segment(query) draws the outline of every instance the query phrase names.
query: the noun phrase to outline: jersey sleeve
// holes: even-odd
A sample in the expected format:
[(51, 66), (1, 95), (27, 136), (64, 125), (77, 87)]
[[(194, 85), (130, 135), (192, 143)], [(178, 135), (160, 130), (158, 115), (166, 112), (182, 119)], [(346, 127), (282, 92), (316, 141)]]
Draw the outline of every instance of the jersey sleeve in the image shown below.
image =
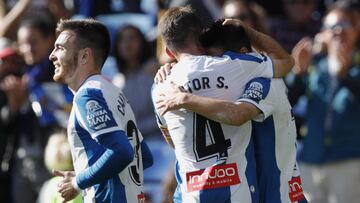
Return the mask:
[(265, 120), (266, 118), (272, 114), (277, 104), (276, 101), (276, 91), (275, 91), (273, 86), (272, 85), (272, 80), (265, 78), (254, 78), (246, 84), (245, 89), (241, 97), (238, 101), (239, 102), (245, 102), (250, 103), (258, 108), (261, 112), (254, 120), (257, 121), (261, 122)]
[(228, 56), (233, 60), (238, 61), (240, 66), (244, 67), (244, 68), (246, 72), (250, 77), (251, 78), (260, 77), (269, 78), (273, 78), (274, 76), (274, 68), (273, 63), (270, 57), (264, 54), (260, 54), (256, 52), (252, 52), (244, 54), (232, 52), (227, 52), (224, 54)]
[(74, 102), (76, 106), (76, 116), (84, 128), (91, 134), (92, 138), (96, 139), (99, 135), (119, 130), (121, 130), (117, 124), (107, 102), (104, 97), (101, 89), (91, 88), (83, 89), (76, 95)]

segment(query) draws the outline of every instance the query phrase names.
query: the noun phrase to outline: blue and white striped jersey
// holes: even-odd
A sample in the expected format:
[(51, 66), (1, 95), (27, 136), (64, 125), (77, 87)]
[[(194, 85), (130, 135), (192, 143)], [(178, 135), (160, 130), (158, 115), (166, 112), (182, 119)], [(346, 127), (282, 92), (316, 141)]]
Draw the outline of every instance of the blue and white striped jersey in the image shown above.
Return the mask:
[(91, 166), (97, 167), (94, 164), (104, 152), (105, 148), (99, 144), (98, 140), (102, 136), (106, 136), (108, 133), (120, 131), (126, 134), (128, 140), (133, 148), (135, 153), (133, 161), (128, 165), (118, 174), (83, 190), (83, 198), (84, 202), (110, 202), (123, 203), (144, 202), (143, 185), (143, 168), (140, 144), (143, 138), (140, 132), (137, 128), (135, 118), (132, 110), (126, 98), (119, 88), (115, 87), (110, 81), (99, 75), (93, 75), (84, 82), (74, 96), (73, 106), (68, 126), (68, 137), (71, 149), (75, 172), (77, 175), (85, 171)]
[(253, 130), (252, 134), (254, 143), (258, 182), (260, 193), (260, 203), (303, 203), (307, 202), (304, 196), (301, 184), (300, 173), (296, 161), (296, 132), (295, 121), (291, 111), (292, 109), (287, 97), (287, 89), (282, 79), (256, 78), (248, 82), (242, 97), (238, 102), (247, 102), (256, 106), (262, 113), (252, 122)]
[[(230, 126), (213, 121), (186, 109), (167, 112), (163, 117), (158, 116), (159, 127), (163, 130), (168, 131), (174, 144), (177, 162), (176, 169), (176, 176), (179, 185), (174, 196), (174, 202), (195, 203), (221, 203), (225, 202), (242, 203), (258, 202), (255, 164), (253, 148), (249, 145), (251, 134), (251, 121), (241, 126)], [(182, 86), (190, 92), (197, 95), (226, 100), (235, 101), (240, 98), (247, 82), (256, 77), (273, 77), (273, 65), (270, 59), (266, 56), (255, 53), (247, 54), (228, 53), (228, 55), (221, 57), (197, 56), (188, 55), (183, 58), (172, 68), (171, 73), (165, 82), (154, 86), (153, 95), (154, 101), (158, 92), (166, 92), (170, 81)]]

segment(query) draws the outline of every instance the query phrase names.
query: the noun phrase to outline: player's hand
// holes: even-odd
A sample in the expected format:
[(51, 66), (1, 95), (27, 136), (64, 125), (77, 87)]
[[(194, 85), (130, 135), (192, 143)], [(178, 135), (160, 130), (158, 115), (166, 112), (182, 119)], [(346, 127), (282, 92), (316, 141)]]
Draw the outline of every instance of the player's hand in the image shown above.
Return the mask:
[(75, 176), (75, 175), (74, 171), (65, 171), (53, 170), (53, 175), (63, 177), (63, 178), (58, 184), (58, 191), (63, 199), (63, 203), (64, 203), (73, 199), (79, 194), (79, 191), (72, 185), (72, 181)]
[(156, 98), (157, 98), (155, 105), (156, 108), (162, 117), (167, 111), (177, 110), (181, 108), (184, 102), (184, 98), (185, 98), (187, 94), (184, 88), (180, 86), (178, 86), (174, 83), (170, 81), (170, 87), (166, 92), (162, 92), (158, 94)]
[(246, 27), (247, 27), (245, 23), (242, 21), (238, 19), (234, 19), (228, 18), (229, 19), (225, 19), (223, 23), (223, 25), (230, 25), (241, 26), (245, 28)]
[(160, 83), (164, 81), (168, 75), (170, 75), (172, 67), (177, 63), (167, 63), (163, 65), (162, 65), (157, 72), (154, 79), (155, 84), (156, 84)]

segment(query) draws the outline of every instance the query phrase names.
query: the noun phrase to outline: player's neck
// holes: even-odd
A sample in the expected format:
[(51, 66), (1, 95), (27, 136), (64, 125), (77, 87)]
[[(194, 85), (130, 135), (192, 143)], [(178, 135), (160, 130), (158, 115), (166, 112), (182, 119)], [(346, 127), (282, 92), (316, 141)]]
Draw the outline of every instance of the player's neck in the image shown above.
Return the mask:
[(189, 46), (181, 50), (181, 52), (178, 52), (177, 55), (178, 60), (181, 60), (181, 58), (187, 55), (204, 55), (204, 51), (203, 51), (202, 47), (194, 45), (193, 46)]

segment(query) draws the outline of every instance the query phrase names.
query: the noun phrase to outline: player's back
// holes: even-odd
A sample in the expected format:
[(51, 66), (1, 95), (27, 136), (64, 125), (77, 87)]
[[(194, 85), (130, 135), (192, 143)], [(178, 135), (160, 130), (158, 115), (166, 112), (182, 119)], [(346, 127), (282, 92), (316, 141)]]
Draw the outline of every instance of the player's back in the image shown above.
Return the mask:
[(69, 122), (68, 133), (72, 150), (75, 172), (78, 173), (93, 165), (96, 160), (102, 155), (105, 150), (97, 141), (97, 137), (110, 132), (119, 131), (124, 131), (128, 137), (129, 142), (133, 147), (135, 154), (134, 160), (123, 170), (116, 176), (110, 178), (105, 182), (86, 189), (83, 193), (85, 203), (86, 202), (136, 202), (144, 200), (143, 193), (143, 170), (140, 143), (142, 140), (142, 136), (136, 125), (134, 114), (126, 98), (119, 88), (115, 87), (111, 82), (98, 75), (89, 77), (75, 94), (73, 107)]
[[(183, 109), (165, 114), (164, 119), (160, 121), (168, 129), (175, 147), (175, 152), (178, 163), (177, 168), (178, 182), (180, 182), (182, 194), (177, 194), (182, 202), (240, 202), (256, 202), (256, 186), (255, 169), (250, 162), (254, 161), (251, 150), (248, 146), (250, 140), (251, 128), (250, 122), (246, 123), (240, 127), (225, 125), (208, 119), (193, 112)], [(229, 57), (216, 58), (201, 56), (188, 56), (180, 61), (173, 69), (167, 80), (175, 82), (194, 94), (208, 97), (235, 101), (240, 98), (247, 82), (256, 76), (272, 77), (272, 65), (270, 61), (266, 62), (260, 55), (240, 55), (246, 58), (233, 60)], [(166, 83), (155, 88), (155, 91), (167, 87)]]

